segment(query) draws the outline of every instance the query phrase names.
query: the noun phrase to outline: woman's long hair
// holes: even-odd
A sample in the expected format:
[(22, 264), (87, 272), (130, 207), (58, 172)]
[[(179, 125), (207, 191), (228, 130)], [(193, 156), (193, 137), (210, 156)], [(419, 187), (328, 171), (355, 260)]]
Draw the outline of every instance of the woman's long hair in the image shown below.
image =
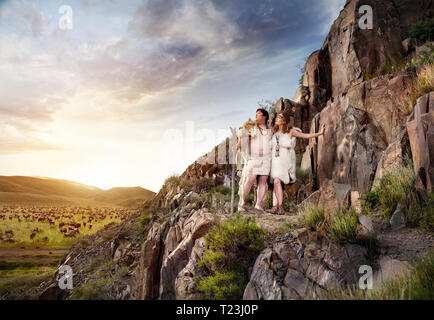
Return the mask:
[(281, 116), (283, 119), (285, 123), (283, 126), (283, 133), (289, 133), (290, 131), (293, 127), (290, 122), (290, 119), (282, 112), (281, 112), (277, 114), (275, 118), (275, 124), (273, 128), (273, 133), (275, 133), (279, 131), (279, 127), (276, 123), (277, 121), (277, 117)]

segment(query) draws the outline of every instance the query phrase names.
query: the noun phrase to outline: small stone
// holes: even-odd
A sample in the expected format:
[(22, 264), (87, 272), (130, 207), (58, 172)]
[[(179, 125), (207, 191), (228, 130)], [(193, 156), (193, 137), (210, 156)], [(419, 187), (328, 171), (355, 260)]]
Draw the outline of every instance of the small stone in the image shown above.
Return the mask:
[(358, 216), (360, 224), (364, 226), (369, 232), (374, 232), (374, 228), (373, 223), (371, 219), (365, 215), (359, 214)]
[(292, 234), (295, 238), (299, 238), (298, 237), (308, 231), (307, 230), (306, 228), (300, 228), (302, 229), (298, 229), (291, 232), (291, 236)]
[(405, 217), (404, 212), (399, 205), (393, 214), (390, 220), (391, 229), (393, 230), (397, 230), (405, 227)]

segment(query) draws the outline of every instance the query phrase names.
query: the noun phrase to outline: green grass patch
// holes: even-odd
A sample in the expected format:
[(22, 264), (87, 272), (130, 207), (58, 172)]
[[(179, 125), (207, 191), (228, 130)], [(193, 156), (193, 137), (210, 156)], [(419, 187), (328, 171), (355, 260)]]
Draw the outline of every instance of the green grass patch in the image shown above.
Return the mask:
[(71, 298), (73, 300), (110, 300), (114, 299), (112, 293), (117, 288), (123, 287), (124, 285), (122, 278), (126, 276), (129, 270), (129, 266), (126, 265), (122, 266), (118, 266), (114, 261), (106, 261), (102, 259), (98, 259), (90, 266), (86, 270), (93, 273), (88, 277), (87, 281), (79, 286), (73, 288)]
[(363, 206), (366, 211), (369, 212), (376, 208), (380, 208), (383, 215), (387, 218), (389, 218), (399, 204), (403, 207), (407, 207), (407, 198), (414, 190), (415, 174), (411, 166), (403, 166), (387, 174), (381, 179), (378, 187), (375, 187), (363, 197)]
[(203, 293), (202, 299), (225, 300), (231, 300), (240, 299), (243, 295), (244, 290), (246, 283), (244, 273), (241, 269), (236, 271), (230, 271), (216, 272), (213, 276), (209, 276), (204, 278), (200, 280), (198, 285), (197, 290)]
[(231, 193), (231, 188), (227, 187), (226, 187), (223, 185), (217, 185), (219, 186), (212, 187), (210, 191), (212, 192), (210, 193), (218, 193), (223, 195), (228, 196), (230, 197)]
[(47, 280), (54, 275), (58, 265), (57, 261), (42, 265), (35, 263), (4, 262), (0, 262), (0, 263), (0, 300), (3, 296), (9, 300), (13, 300), (17, 299), (22, 300), (35, 299), (35, 292), (32, 292), (32, 289), (36, 289), (41, 283)]
[(426, 19), (419, 21), (413, 25), (410, 32), (410, 36), (417, 39), (421, 40), (425, 42), (434, 40), (434, 18), (430, 18), (432, 19)]
[(139, 223), (139, 234), (143, 235), (145, 232), (147, 225), (151, 222), (152, 218), (152, 215), (149, 213), (145, 213), (143, 214), (137, 218), (137, 222)]
[(434, 197), (432, 193), (428, 199), (421, 199), (415, 188), (415, 174), (411, 162), (407, 160), (407, 164), (398, 168), (387, 174), (380, 180), (379, 186), (372, 188), (362, 199), (362, 205), (365, 212), (369, 213), (376, 209), (388, 220), (399, 205), (405, 213), (406, 225), (413, 227), (420, 227), (429, 230), (434, 230), (434, 219), (432, 210), (434, 202)]
[(385, 282), (378, 288), (363, 290), (357, 286), (353, 286), (342, 289), (341, 288), (329, 290), (329, 291), (324, 298), (331, 300), (434, 300), (434, 254), (431, 252), (426, 258), (417, 260), (412, 271)]
[(328, 233), (336, 243), (355, 242), (358, 237), (357, 225), (358, 227), (358, 217), (357, 212), (352, 207), (347, 210), (336, 212), (331, 218), (327, 220), (326, 225), (326, 229)]
[(302, 214), (302, 219), (301, 219), (304, 226), (312, 230), (319, 230), (320, 226), (324, 224), (325, 220), (325, 213), (324, 209), (321, 205), (317, 205), (307, 204)]
[(360, 227), (357, 211), (352, 207), (345, 210), (338, 211), (330, 215), (326, 215), (324, 209), (321, 205), (316, 205), (308, 204), (302, 213), (300, 221), (303, 226), (311, 230), (317, 231), (320, 235), (325, 236), (335, 243), (342, 244), (347, 242), (356, 243), (368, 249), (367, 256), (368, 260), (375, 260), (375, 256), (377, 255), (378, 241), (375, 232), (368, 233), (360, 232)]

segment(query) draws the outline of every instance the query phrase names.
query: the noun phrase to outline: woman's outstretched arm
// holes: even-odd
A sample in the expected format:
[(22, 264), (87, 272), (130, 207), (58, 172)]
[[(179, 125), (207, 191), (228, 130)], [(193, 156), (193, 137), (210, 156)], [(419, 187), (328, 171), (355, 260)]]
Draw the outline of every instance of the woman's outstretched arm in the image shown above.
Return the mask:
[(292, 136), (297, 138), (308, 139), (315, 138), (320, 136), (324, 134), (325, 129), (325, 125), (322, 125), (321, 131), (319, 133), (311, 134), (306, 134), (298, 131), (294, 129), (291, 129), (290, 134)]

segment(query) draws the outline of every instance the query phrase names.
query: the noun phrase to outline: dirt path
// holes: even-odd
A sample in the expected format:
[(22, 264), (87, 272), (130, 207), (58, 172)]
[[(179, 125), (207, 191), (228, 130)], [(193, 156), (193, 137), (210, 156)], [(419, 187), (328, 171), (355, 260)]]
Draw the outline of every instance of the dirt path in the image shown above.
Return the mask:
[(48, 247), (46, 248), (0, 248), (0, 262), (10, 262), (28, 263), (47, 264), (58, 260), (62, 258), (69, 250), (69, 248), (62, 247), (58, 248), (52, 248)]
[(373, 218), (374, 227), (377, 233), (377, 237), (379, 241), (379, 245), (380, 255), (387, 255), (394, 259), (410, 261), (415, 257), (425, 256), (430, 250), (434, 250), (434, 234), (431, 232), (423, 230), (419, 228), (404, 228), (393, 231), (390, 228), (386, 220), (376, 217)]

